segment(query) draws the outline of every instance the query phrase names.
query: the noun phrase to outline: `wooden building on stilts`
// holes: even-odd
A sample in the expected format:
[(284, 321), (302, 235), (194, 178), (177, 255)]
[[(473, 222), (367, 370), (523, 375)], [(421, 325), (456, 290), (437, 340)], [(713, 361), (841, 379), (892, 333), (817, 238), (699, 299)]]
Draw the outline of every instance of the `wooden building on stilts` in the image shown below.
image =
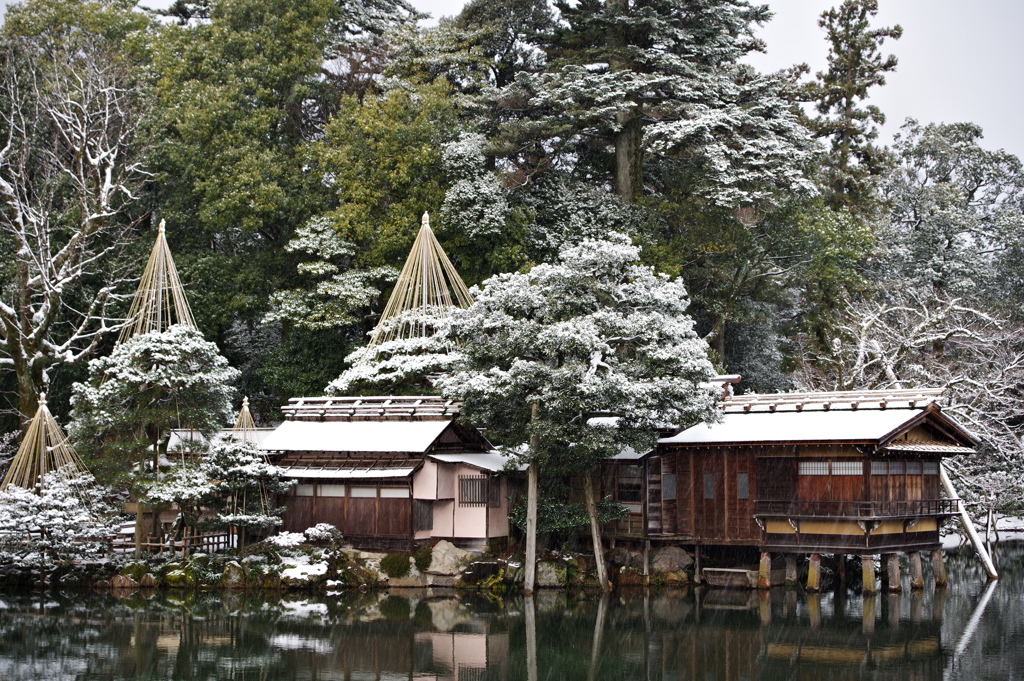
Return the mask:
[[(882, 555), (889, 589), (900, 589), (900, 554), (907, 554), (912, 587), (923, 586), (922, 551), (932, 559), (935, 581), (945, 583), (939, 531), (944, 521), (958, 513), (959, 500), (943, 494), (943, 459), (972, 453), (978, 440), (938, 407), (941, 390), (891, 390), (730, 396), (721, 403), (721, 421), (698, 425), (661, 439), (656, 449), (646, 454), (625, 453), (605, 464), (603, 493), (626, 504), (631, 516), (609, 527), (609, 536), (618, 541), (648, 542), (648, 546), (678, 545), (693, 550), (698, 559), (709, 549), (743, 549), (761, 555), (758, 573), (697, 565), (696, 578), (729, 582), (732, 571), (741, 583), (749, 579), (760, 586), (797, 581), (797, 565), (807, 559), (807, 589), (819, 589), (821, 554), (834, 555), (841, 575), (848, 556), (862, 556), (864, 591), (876, 591), (875, 557)], [(772, 569), (773, 559), (784, 559), (785, 571)]]

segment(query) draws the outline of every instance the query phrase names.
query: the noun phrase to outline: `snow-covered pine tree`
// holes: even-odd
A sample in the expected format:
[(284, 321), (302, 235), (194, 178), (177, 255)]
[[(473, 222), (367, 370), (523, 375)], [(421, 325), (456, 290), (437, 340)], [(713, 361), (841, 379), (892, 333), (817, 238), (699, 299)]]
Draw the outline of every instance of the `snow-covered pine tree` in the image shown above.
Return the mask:
[(614, 191), (629, 203), (644, 196), (644, 160), (653, 155), (684, 165), (693, 193), (721, 205), (771, 204), (779, 200), (779, 191), (813, 190), (800, 169), (812, 153), (809, 136), (784, 93), (785, 85), (778, 77), (759, 74), (739, 61), (746, 53), (762, 48), (752, 29), (771, 18), (767, 7), (740, 0), (605, 0), (583, 0), (577, 3), (556, 2), (564, 23), (549, 50), (549, 70), (540, 74), (520, 73), (513, 84), (492, 95), (505, 105), (503, 131), (496, 146), (512, 150), (513, 160), (527, 176), (535, 172), (539, 156), (557, 155), (563, 163), (577, 163), (582, 174), (609, 178)]
[[(583, 473), (595, 550), (605, 580), (596, 507), (590, 473), (597, 462), (630, 447), (642, 452), (654, 445), (658, 427), (685, 426), (714, 417), (714, 392), (704, 387), (713, 372), (705, 344), (694, 332), (692, 319), (687, 315), (688, 297), (683, 284), (640, 264), (639, 249), (625, 235), (613, 234), (606, 240), (590, 240), (563, 250), (557, 263), (537, 265), (528, 272), (495, 275), (474, 293), (477, 302), (452, 318), (452, 336), (461, 343), (462, 359), (452, 374), (437, 381), (444, 394), (464, 401), (463, 415), (475, 426), (484, 427), (505, 451), (529, 462), (528, 489), (535, 504), (539, 468), (553, 474)], [(534, 564), (527, 551), (527, 589), (532, 588)], [(536, 541), (535, 513), (528, 527), (528, 546)]]

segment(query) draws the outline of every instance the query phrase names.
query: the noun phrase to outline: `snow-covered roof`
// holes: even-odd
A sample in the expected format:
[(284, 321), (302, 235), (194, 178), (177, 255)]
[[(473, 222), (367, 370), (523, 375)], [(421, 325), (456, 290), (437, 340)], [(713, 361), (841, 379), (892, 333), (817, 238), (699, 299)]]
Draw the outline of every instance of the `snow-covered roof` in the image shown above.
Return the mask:
[(494, 451), (493, 452), (432, 454), (428, 458), (444, 463), (454, 463), (467, 465), (491, 472), (498, 472), (503, 471), (510, 457)]
[(633, 447), (626, 446), (622, 451), (611, 458), (611, 460), (625, 461), (632, 460), (637, 460), (643, 458), (647, 453), (642, 454), (637, 452)]
[(403, 468), (315, 468), (289, 467), (283, 472), (283, 477), (294, 479), (325, 479), (340, 480), (392, 478), (402, 478), (410, 476), (416, 469), (411, 467)]
[(827, 411), (730, 412), (723, 414), (721, 422), (699, 424), (670, 437), (659, 440), (661, 444), (762, 444), (787, 442), (856, 443), (878, 442), (899, 429), (922, 413), (923, 409), (859, 409)]
[[(183, 429), (175, 429), (170, 431), (168, 441), (167, 450), (173, 452), (185, 447), (187, 443), (191, 444), (196, 442), (206, 444), (206, 439), (199, 431)], [(254, 432), (261, 448), (263, 442), (274, 432), (275, 428), (256, 428), (251, 432)], [(229, 437), (235, 432), (231, 429), (223, 429), (215, 433), (211, 439), (213, 444), (220, 442)]]
[(344, 452), (385, 452), (424, 453), (445, 429), (452, 425), (452, 421), (329, 421), (323, 422), (301, 421), (286, 421), (261, 443), (262, 448), (269, 451)]

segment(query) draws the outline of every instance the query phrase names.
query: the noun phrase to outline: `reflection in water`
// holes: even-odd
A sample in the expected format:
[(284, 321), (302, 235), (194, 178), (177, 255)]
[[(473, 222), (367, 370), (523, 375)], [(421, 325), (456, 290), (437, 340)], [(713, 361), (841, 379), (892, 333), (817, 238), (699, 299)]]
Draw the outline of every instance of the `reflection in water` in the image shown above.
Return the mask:
[(122, 600), (100, 594), (8, 595), (0, 598), (0, 679), (310, 679), (527, 680), (568, 679), (643, 679), (711, 681), (797, 679), (1005, 679), (1024, 664), (1024, 578), (1019, 567), (1024, 551), (1004, 551), (1000, 582), (987, 586), (968, 559), (950, 559), (951, 586), (944, 590), (865, 597), (843, 592), (808, 596), (793, 590), (775, 589), (768, 593), (698, 589), (590, 595), (543, 591), (530, 598), (493, 599), (438, 590), (277, 599), (234, 593), (135, 595)]

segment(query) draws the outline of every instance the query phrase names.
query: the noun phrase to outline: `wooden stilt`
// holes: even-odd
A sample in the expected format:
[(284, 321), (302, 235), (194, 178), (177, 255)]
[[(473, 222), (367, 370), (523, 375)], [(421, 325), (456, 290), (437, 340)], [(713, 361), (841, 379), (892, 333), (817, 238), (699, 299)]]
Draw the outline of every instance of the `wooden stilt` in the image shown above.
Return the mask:
[(873, 594), (877, 592), (877, 587), (874, 558), (874, 555), (861, 555), (862, 569), (862, 574), (863, 592), (866, 594)]
[(807, 592), (818, 592), (820, 589), (820, 554), (814, 553), (810, 555), (806, 588)]
[(650, 547), (651, 545), (650, 540), (645, 540), (643, 550), (643, 569), (644, 585), (649, 587), (650, 583), (649, 559), (650, 553)]
[(769, 589), (771, 586), (771, 554), (767, 552), (762, 552), (760, 556), (758, 580), (758, 589)]
[(790, 554), (785, 557), (785, 586), (789, 588), (795, 588), (798, 584), (797, 562), (795, 555)]
[(911, 592), (911, 607), (910, 612), (911, 622), (916, 623), (921, 623), (923, 616), (923, 597), (922, 590), (918, 589)]
[(912, 551), (909, 555), (910, 586), (912, 590), (922, 590), (924, 586), (922, 562), (920, 552), (918, 551)]
[(699, 545), (696, 544), (694, 554), (694, 584), (698, 585), (702, 583), (701, 573), (701, 569), (700, 549)]
[(893, 553), (886, 556), (886, 565), (887, 587), (888, 591), (892, 593), (898, 593), (902, 591), (900, 567), (899, 558), (898, 554)]
[(944, 563), (944, 554), (942, 549), (936, 549), (931, 552), (931, 557), (932, 571), (936, 586), (940, 586), (944, 587), (948, 584), (948, 580)]
[(847, 556), (843, 554), (837, 554), (836, 556), (838, 573), (841, 586), (845, 587), (847, 580)]
[(932, 618), (933, 622), (939, 623), (943, 622), (945, 604), (947, 595), (945, 586), (938, 586), (935, 590), (932, 600)]

